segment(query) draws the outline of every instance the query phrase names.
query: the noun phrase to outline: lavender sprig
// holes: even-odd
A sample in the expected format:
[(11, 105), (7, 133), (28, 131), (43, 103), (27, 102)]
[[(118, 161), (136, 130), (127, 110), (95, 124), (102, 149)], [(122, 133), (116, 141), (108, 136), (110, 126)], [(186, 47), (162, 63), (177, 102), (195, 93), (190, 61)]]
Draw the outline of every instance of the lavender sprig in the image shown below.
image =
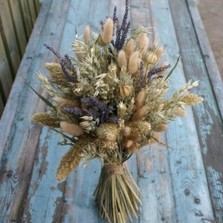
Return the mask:
[(166, 70), (166, 69), (170, 68), (170, 64), (163, 66), (152, 69), (148, 72), (147, 77), (150, 78), (151, 78), (151, 76), (155, 75)]
[[(68, 55), (66, 53), (64, 57), (63, 57), (51, 47), (46, 44), (43, 45), (49, 50), (57, 57), (60, 59), (60, 64), (63, 72), (67, 80), (67, 81), (72, 82), (76, 82), (77, 80), (76, 75), (77, 73)], [(72, 75), (69, 74), (68, 70), (72, 72)]]
[(116, 40), (114, 46), (117, 50), (121, 50), (123, 47), (127, 37), (127, 34), (130, 28), (130, 22), (127, 22), (129, 11), (129, 0), (126, 0), (125, 10), (125, 14), (124, 14), (122, 22), (121, 27), (119, 27), (119, 22), (117, 17), (116, 16), (116, 8), (114, 9), (113, 20), (113, 21), (116, 25)]
[(115, 109), (111, 105), (107, 105), (95, 98), (90, 97), (88, 98), (82, 98), (81, 101), (82, 107), (84, 107), (83, 110), (86, 114), (91, 116), (95, 118), (95, 119), (97, 118), (99, 119), (99, 123), (105, 123), (109, 122), (116, 123), (118, 122), (118, 120), (117, 116), (113, 113)]
[(63, 113), (64, 112), (73, 114), (77, 117), (79, 118), (83, 116), (84, 116), (84, 114), (80, 109), (72, 107), (66, 107), (68, 106), (62, 108)]
[(140, 92), (140, 90), (146, 86), (147, 82), (147, 78), (144, 74), (144, 65), (142, 61), (140, 64), (139, 70), (139, 74), (138, 79), (135, 86), (135, 92), (136, 94)]

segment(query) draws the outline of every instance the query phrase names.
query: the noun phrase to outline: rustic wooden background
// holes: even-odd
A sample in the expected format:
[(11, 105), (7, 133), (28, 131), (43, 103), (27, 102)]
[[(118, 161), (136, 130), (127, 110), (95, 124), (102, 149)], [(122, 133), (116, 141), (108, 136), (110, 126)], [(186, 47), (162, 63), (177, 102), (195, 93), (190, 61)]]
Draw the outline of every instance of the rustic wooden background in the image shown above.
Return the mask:
[[(128, 164), (131, 171), (141, 190), (143, 203), (138, 221), (134, 219), (134, 223), (223, 223), (223, 167), (222, 163), (223, 153), (222, 147), (223, 143), (223, 86), (198, 13), (195, 0), (130, 0), (130, 15), (132, 27), (136, 27), (140, 24), (151, 27), (151, 38), (158, 39), (166, 49), (165, 60), (173, 64), (180, 53), (181, 59), (171, 79), (171, 89), (176, 89), (189, 79), (200, 80), (200, 86), (195, 91), (205, 98), (204, 102), (193, 108), (188, 108), (186, 117), (178, 119), (170, 124), (167, 132), (162, 139), (168, 146), (155, 145), (145, 147), (143, 151), (132, 157)], [(54, 61), (55, 57), (43, 46), (45, 42), (52, 46), (61, 53), (72, 53), (69, 49), (74, 38), (76, 27), (79, 35), (87, 23), (94, 31), (98, 31), (100, 21), (105, 19), (107, 15), (111, 15), (114, 5), (118, 6), (118, 15), (122, 14), (124, 9), (124, 0), (44, 0), (43, 4), (17, 75), (0, 123), (0, 222), (65, 223), (105, 223), (99, 218), (93, 195), (92, 195), (98, 181), (101, 165), (98, 160), (92, 160), (85, 169), (81, 164), (65, 181), (58, 183), (55, 179), (55, 174), (60, 158), (69, 148), (56, 145), (60, 137), (48, 129), (33, 124), (31, 118), (33, 113), (44, 111), (45, 107), (41, 101), (29, 88), (24, 82), (22, 75), (41, 95), (43, 92), (34, 73), (40, 70), (46, 74), (44, 63)]]
[(26, 47), (28, 40), (33, 28), (40, 6), (39, 0), (0, 0), (0, 118), (2, 113), (12, 85), (13, 81)]

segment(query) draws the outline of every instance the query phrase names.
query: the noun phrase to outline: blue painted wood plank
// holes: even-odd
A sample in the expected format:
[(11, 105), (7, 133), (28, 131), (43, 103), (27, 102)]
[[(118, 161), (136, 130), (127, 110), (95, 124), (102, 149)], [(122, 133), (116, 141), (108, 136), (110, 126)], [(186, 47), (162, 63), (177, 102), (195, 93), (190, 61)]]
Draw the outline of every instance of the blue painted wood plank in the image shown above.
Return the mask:
[[(196, 22), (191, 19), (195, 19), (189, 7), (191, 4), (186, 1), (182, 1), (180, 5), (178, 1), (173, 0), (171, 3), (171, 9), (182, 57), (183, 64), (185, 64), (184, 69), (187, 79), (196, 78), (200, 80), (200, 87), (196, 89), (196, 92), (204, 97), (204, 102), (198, 106), (194, 107), (194, 114), (200, 145), (202, 150), (203, 160), (206, 170), (208, 182), (214, 210), (214, 214), (217, 222), (223, 222), (223, 184), (218, 182), (223, 182), (223, 167), (222, 162), (223, 152), (222, 148), (223, 140), (223, 125), (218, 105), (219, 100), (216, 100), (213, 90), (214, 83), (210, 82), (214, 79), (209, 77), (214, 75), (207, 73), (211, 69), (207, 69), (204, 58), (201, 50), (203, 45), (198, 41), (202, 39), (197, 37), (199, 33), (196, 30)], [(216, 178), (216, 172), (219, 178)], [(215, 171), (208, 171), (212, 169)]]
[[(187, 116), (181, 119), (178, 119), (169, 125), (169, 128), (167, 134), (167, 143), (171, 148), (168, 149), (169, 153), (169, 159), (173, 185), (174, 194), (174, 198), (176, 206), (176, 214), (178, 222), (203, 222), (203, 218), (213, 220), (212, 208), (208, 190), (205, 172), (197, 133), (193, 114), (190, 108), (187, 111)], [(165, 1), (158, 2), (151, 1), (151, 6), (152, 16), (154, 23), (154, 28), (156, 32), (156, 35), (167, 50), (166, 55), (166, 59), (172, 64), (174, 64), (174, 60), (179, 53), (179, 46), (176, 44), (178, 40), (176, 36), (173, 22), (171, 16), (169, 4)], [(187, 65), (180, 62), (172, 76), (171, 85), (171, 90), (177, 89), (186, 82), (184, 74), (183, 66), (186, 67)], [(187, 139), (189, 135), (190, 140)]]

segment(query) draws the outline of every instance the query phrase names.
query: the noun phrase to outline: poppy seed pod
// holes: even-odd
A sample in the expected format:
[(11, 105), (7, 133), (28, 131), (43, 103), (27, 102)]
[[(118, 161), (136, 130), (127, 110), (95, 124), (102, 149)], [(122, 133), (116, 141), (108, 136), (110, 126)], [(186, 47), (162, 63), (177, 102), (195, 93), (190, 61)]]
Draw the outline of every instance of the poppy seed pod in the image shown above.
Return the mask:
[(121, 84), (119, 87), (119, 92), (122, 98), (128, 97), (132, 92), (132, 87), (126, 84)]

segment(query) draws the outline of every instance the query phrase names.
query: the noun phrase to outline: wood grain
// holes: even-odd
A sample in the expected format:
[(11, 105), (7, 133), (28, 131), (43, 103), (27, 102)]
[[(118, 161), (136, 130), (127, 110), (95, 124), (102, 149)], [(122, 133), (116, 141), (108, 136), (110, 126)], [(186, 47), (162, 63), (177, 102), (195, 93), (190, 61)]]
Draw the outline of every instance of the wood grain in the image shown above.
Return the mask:
[[(202, 57), (206, 46), (200, 46), (202, 38), (198, 36), (200, 28), (200, 24), (196, 27), (194, 5), (191, 1), (187, 4), (186, 0), (179, 1), (175, 0), (168, 1), (164, 0), (157, 1), (149, 0), (135, 0), (130, 2), (130, 15), (132, 27), (136, 28), (139, 24), (152, 27), (150, 37), (158, 41), (166, 47), (166, 54), (164, 59), (173, 64), (180, 53), (181, 60), (172, 76), (171, 85), (172, 92), (191, 78), (201, 80), (201, 85), (196, 92), (204, 97), (206, 102), (192, 109), (187, 109), (187, 117), (175, 121), (170, 124), (167, 133), (161, 135), (161, 141), (167, 145), (158, 145), (146, 146), (139, 154), (132, 156), (128, 163), (130, 171), (140, 187), (143, 206), (141, 207), (139, 219), (134, 219), (132, 223), (163, 223), (187, 223), (222, 222), (222, 154), (220, 147), (222, 143), (223, 128), (219, 104), (221, 99), (214, 96), (221, 91), (213, 90), (213, 82), (218, 79), (209, 78), (212, 66)], [(16, 78), (0, 123), (0, 142), (0, 222), (30, 222), (35, 223), (44, 222), (67, 223), (74, 222), (105, 223), (98, 215), (93, 193), (98, 181), (101, 165), (100, 160), (91, 160), (85, 168), (82, 162), (77, 168), (65, 181), (58, 183), (55, 178), (55, 173), (61, 157), (69, 148), (55, 144), (60, 140), (60, 136), (46, 128), (41, 128), (31, 122), (32, 114), (45, 109), (43, 104), (24, 82), (21, 75), (36, 89), (45, 95), (40, 86), (34, 73), (38, 71), (46, 72), (44, 62), (53, 62), (56, 58), (43, 47), (44, 42), (63, 53), (73, 54), (69, 49), (77, 31), (80, 36), (85, 25), (89, 24), (93, 31), (99, 32), (99, 23), (105, 19), (107, 15), (112, 15), (114, 5), (118, 6), (118, 15), (124, 14), (124, 1), (112, 0), (99, 1), (79, 0), (58, 1), (54, 0), (47, 0), (42, 3), (40, 12)], [(23, 5), (25, 1), (20, 0)]]
[[(213, 90), (208, 71), (206, 67), (197, 36), (196, 30), (187, 4), (186, 1), (178, 2), (174, 0), (171, 3), (171, 9), (176, 32), (184, 67), (184, 71), (187, 79), (196, 79), (200, 80), (200, 86), (196, 90), (196, 92), (204, 97), (204, 103), (194, 107), (194, 114), (200, 145), (202, 150), (203, 160), (206, 170), (207, 177), (213, 205), (214, 203), (214, 213), (217, 222), (223, 222), (223, 180), (222, 176), (223, 170), (222, 160), (223, 154), (222, 146), (223, 142), (223, 126), (220, 111), (219, 113), (218, 105)], [(220, 177), (217, 178), (210, 169), (214, 169)]]

